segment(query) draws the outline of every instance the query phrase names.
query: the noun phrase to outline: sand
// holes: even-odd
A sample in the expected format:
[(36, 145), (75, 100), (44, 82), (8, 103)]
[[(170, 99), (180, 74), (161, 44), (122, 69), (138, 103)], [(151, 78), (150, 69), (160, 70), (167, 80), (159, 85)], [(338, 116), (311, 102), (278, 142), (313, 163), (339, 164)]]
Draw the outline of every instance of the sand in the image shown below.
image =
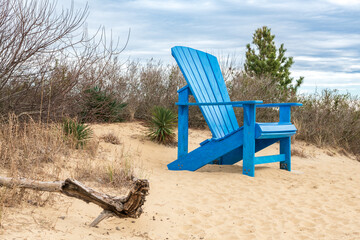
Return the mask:
[[(125, 219), (111, 218), (101, 222), (97, 228), (91, 228), (87, 226), (102, 210), (93, 204), (87, 204), (79, 200), (59, 196), (53, 206), (37, 207), (27, 204), (20, 209), (11, 208), (7, 210), (1, 232), (0, 239), (167, 239), (360, 239), (360, 164), (350, 156), (343, 156), (330, 149), (320, 149), (298, 141), (292, 146), (305, 154), (306, 158), (293, 155), (292, 162), (293, 172), (281, 171), (276, 163), (262, 165), (256, 167), (255, 178), (242, 175), (242, 162), (232, 166), (207, 166), (195, 172), (179, 171), (168, 171), (166, 165), (176, 158), (177, 147), (165, 147), (149, 141), (144, 137), (146, 130), (139, 122), (104, 125), (93, 125), (96, 137), (111, 132), (118, 136), (122, 142), (121, 146), (101, 142), (99, 153), (108, 159), (122, 147), (128, 156), (142, 164), (142, 170), (138, 173), (150, 180), (150, 193), (144, 206), (144, 212), (139, 219)], [(196, 148), (200, 142), (210, 137), (210, 132), (203, 130), (190, 130), (190, 149)], [(274, 145), (258, 155), (275, 154), (278, 150), (278, 145)]]

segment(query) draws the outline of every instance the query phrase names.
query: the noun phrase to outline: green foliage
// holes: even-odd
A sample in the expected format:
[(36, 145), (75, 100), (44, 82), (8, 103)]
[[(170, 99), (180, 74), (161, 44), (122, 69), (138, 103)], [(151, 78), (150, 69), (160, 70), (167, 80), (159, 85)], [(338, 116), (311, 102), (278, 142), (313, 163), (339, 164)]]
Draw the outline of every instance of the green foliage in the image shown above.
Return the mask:
[(91, 128), (87, 125), (82, 123), (80, 123), (76, 120), (68, 118), (67, 118), (63, 120), (63, 131), (67, 140), (77, 148), (83, 148), (92, 136), (93, 132)]
[(286, 49), (284, 48), (284, 44), (281, 44), (279, 49), (277, 50), (274, 40), (275, 36), (271, 34), (271, 29), (265, 26), (256, 30), (253, 36), (253, 40), (252, 43), (256, 46), (253, 48), (247, 43), (246, 61), (244, 65), (245, 71), (249, 76), (259, 78), (270, 77), (273, 82), (277, 84), (280, 90), (289, 91), (296, 93), (297, 89), (302, 83), (304, 78), (302, 77), (296, 80), (295, 86), (292, 84), (293, 78), (290, 77), (290, 69), (294, 62), (292, 57), (287, 58), (285, 55)]
[(150, 119), (149, 133), (148, 135), (152, 140), (162, 144), (169, 144), (173, 142), (175, 137), (174, 130), (176, 123), (177, 117), (175, 113), (174, 113), (170, 110), (163, 107), (161, 107), (157, 106), (153, 108), (151, 120)]
[(81, 114), (82, 116), (82, 120), (85, 121), (109, 122), (117, 122), (121, 121), (121, 113), (123, 109), (126, 105), (125, 103), (121, 103), (117, 100), (113, 94), (108, 94), (104, 91), (99, 88), (100, 87), (95, 86), (84, 91), (84, 97), (83, 110)]

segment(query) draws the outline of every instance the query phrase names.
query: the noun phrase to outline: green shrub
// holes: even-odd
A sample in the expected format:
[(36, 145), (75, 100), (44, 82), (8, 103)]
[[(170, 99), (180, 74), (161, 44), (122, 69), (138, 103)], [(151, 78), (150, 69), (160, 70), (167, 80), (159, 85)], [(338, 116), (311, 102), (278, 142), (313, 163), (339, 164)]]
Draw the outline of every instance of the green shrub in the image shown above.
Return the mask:
[(168, 109), (163, 107), (155, 106), (152, 111), (152, 116), (150, 121), (149, 132), (148, 136), (152, 139), (151, 140), (155, 141), (162, 144), (169, 144), (173, 143), (175, 138), (174, 129), (176, 125), (176, 123), (177, 117), (175, 113)]
[(127, 105), (124, 103), (120, 103), (115, 97), (112, 93), (107, 93), (96, 86), (97, 87), (90, 88), (84, 91), (84, 95), (83, 110), (81, 113), (82, 120), (87, 122), (91, 121), (102, 122), (117, 122), (122, 121), (121, 115), (123, 108)]
[(79, 148), (79, 147), (83, 148), (92, 136), (93, 132), (91, 128), (87, 125), (82, 123), (80, 123), (76, 120), (68, 118), (65, 118), (63, 122), (63, 131), (67, 141), (69, 141), (75, 148)]

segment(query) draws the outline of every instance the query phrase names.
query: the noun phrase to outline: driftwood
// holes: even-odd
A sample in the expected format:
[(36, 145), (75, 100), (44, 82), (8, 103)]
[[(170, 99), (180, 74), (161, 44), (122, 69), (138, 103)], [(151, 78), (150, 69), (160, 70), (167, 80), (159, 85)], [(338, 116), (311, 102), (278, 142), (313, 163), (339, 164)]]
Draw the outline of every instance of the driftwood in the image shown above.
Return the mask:
[(104, 209), (100, 214), (90, 225), (93, 227), (103, 220), (114, 215), (121, 218), (138, 218), (142, 212), (142, 208), (141, 208), (145, 201), (145, 196), (148, 195), (149, 187), (148, 181), (143, 179), (135, 179), (133, 185), (127, 196), (120, 197), (112, 196), (98, 192), (86, 186), (74, 179), (67, 179), (63, 181), (46, 182), (38, 181), (22, 178), (18, 179), (14, 178), (2, 177), (0, 175), (0, 186), (10, 187), (27, 188), (40, 191), (56, 192), (64, 194), (68, 196), (80, 199), (88, 203), (91, 202), (99, 206)]

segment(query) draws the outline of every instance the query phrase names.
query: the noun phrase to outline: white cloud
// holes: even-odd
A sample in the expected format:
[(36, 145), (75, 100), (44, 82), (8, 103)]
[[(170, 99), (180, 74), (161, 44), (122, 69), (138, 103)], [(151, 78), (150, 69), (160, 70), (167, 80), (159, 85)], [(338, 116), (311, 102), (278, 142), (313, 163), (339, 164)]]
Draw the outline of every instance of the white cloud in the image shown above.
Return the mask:
[(357, 7), (360, 6), (360, 1), (358, 0), (327, 0), (327, 2), (337, 5), (349, 7), (355, 7), (353, 6)]
[[(131, 38), (127, 49), (123, 54), (124, 59), (129, 56), (136, 59), (151, 58), (162, 59), (164, 63), (173, 62), (170, 53), (170, 48), (175, 45), (183, 45), (198, 48), (215, 54), (220, 52), (224, 55), (231, 54), (236, 51), (239, 59), (244, 59), (245, 53), (245, 45), (251, 42), (253, 33), (256, 28), (266, 25), (272, 29), (277, 44), (283, 43), (288, 50), (285, 56), (293, 56), (295, 61), (292, 72), (294, 76), (305, 76), (304, 90), (318, 86), (342, 88), (346, 86), (360, 90), (359, 82), (360, 60), (360, 1), (350, 0), (319, 0), (315, 1), (305, 0), (290, 1), (278, 0), (271, 1), (259, 0), (238, 1), (234, 0), (201, 0), (197, 1), (183, 0), (172, 0), (168, 1), (152, 0), (89, 0), (90, 14), (88, 20), (88, 25), (91, 32), (100, 25), (104, 25), (107, 30), (111, 29), (115, 37), (119, 36), (125, 41), (128, 30), (131, 27)], [(86, 0), (75, 0), (75, 7), (84, 7)], [(57, 4), (70, 6), (71, 0)]]

